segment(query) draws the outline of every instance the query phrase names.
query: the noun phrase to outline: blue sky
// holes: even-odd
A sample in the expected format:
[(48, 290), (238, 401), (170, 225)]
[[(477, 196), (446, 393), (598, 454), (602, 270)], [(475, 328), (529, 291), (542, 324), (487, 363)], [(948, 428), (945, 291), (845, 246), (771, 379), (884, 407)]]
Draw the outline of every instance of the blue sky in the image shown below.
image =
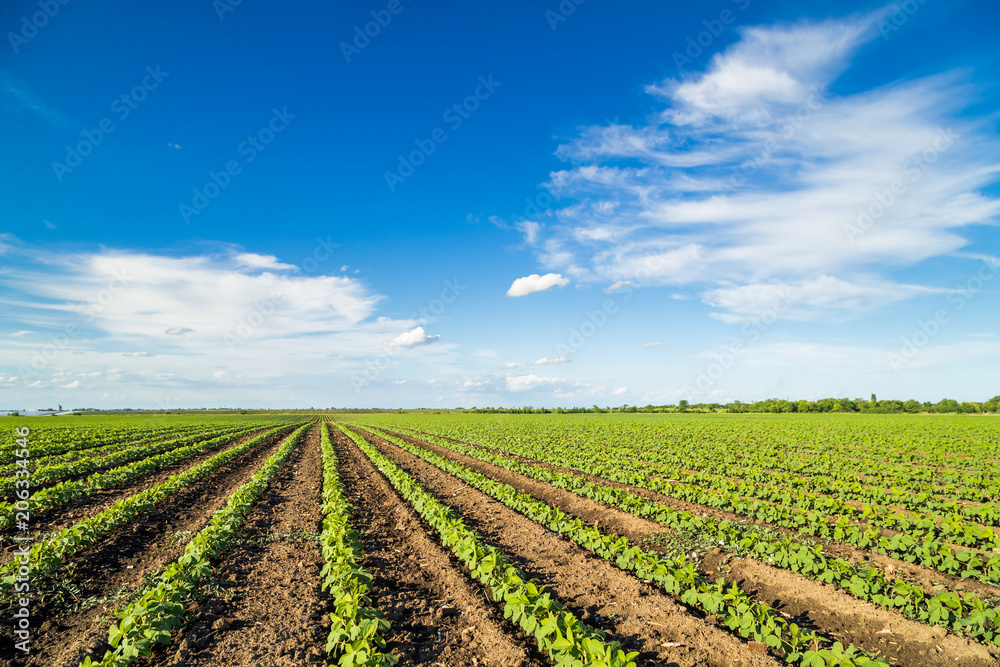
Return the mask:
[(515, 2), (441, 7), (415, 0), (277, 5), (251, 2), (89, 3), (4, 2), (0, 51), (0, 303), (0, 408), (81, 407), (607, 405), (847, 396), (983, 400), (999, 393), (1000, 328), (998, 62), (999, 5), (986, 1), (882, 3), (850, 2)]

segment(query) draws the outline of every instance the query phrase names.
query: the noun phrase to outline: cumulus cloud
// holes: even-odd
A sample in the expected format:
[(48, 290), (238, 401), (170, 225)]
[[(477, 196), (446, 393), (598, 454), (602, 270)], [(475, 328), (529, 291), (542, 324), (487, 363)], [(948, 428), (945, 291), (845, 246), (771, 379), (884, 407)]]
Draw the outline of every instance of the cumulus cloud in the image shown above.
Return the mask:
[[(302, 388), (339, 381), (352, 396), (351, 377), (363, 377), (375, 360), (386, 354), (390, 338), (400, 347), (413, 347), (441, 340), (418, 327), (420, 321), (377, 316), (376, 307), (384, 299), (352, 275), (305, 275), (273, 256), (243, 252), (221, 244), (217, 251), (182, 256), (104, 248), (90, 252), (64, 252), (17, 243), (0, 276), (0, 290), (17, 296), (5, 304), (5, 317), (11, 331), (21, 335), (0, 337), (0, 354), (13, 368), (26, 367), (20, 381), (23, 388), (65, 385), (72, 377), (59, 380), (54, 373), (101, 371), (103, 375), (85, 384), (99, 400), (105, 383), (116, 388), (110, 395), (146, 396), (146, 404), (173, 396), (182, 405), (203, 388), (221, 382), (212, 374), (223, 358), (230, 373), (225, 379), (227, 390), (265, 391), (278, 380)], [(444, 369), (455, 347), (439, 341), (420, 354), (391, 360), (391, 364), (432, 364)], [(45, 342), (28, 335), (38, 330), (64, 333), (57, 353), (40, 369), (33, 369), (33, 357)], [(123, 356), (144, 361), (122, 369)]]
[(973, 226), (993, 224), (1000, 213), (1000, 201), (989, 189), (1000, 180), (1000, 142), (990, 123), (970, 113), (979, 95), (968, 71), (948, 71), (847, 93), (834, 93), (834, 84), (862, 48), (880, 51), (875, 13), (844, 18), (744, 28), (738, 41), (714, 56), (703, 72), (650, 85), (646, 89), (660, 109), (637, 125), (614, 123), (584, 128), (556, 151), (570, 165), (549, 175), (547, 186), (561, 202), (535, 217), (540, 226), (533, 247), (543, 268), (579, 282), (608, 282), (607, 293), (637, 285), (674, 285), (695, 287), (723, 321), (742, 322), (782, 285), (799, 301), (790, 316), (800, 319), (839, 319), (921, 293), (918, 286), (894, 284), (890, 276), (907, 267), (955, 252), (967, 244)]
[(559, 274), (555, 273), (549, 273), (544, 275), (532, 274), (528, 276), (516, 279), (506, 293), (507, 296), (515, 297), (522, 296), (537, 292), (544, 291), (556, 286), (562, 287), (569, 283), (569, 279), (565, 278)]
[(423, 327), (419, 326), (411, 330), (403, 333), (399, 335), (387, 342), (387, 346), (394, 347), (413, 347), (430, 344), (442, 339), (437, 335), (429, 336)]

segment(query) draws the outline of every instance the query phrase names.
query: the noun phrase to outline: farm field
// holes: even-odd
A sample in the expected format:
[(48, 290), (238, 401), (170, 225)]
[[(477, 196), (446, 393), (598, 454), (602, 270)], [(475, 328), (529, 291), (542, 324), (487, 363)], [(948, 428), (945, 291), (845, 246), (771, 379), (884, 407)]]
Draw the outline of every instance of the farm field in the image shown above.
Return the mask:
[[(29, 594), (30, 652), (20, 652), (6, 631), (0, 665), (484, 665), (867, 665), (991, 665), (1000, 657), (1000, 420), (974, 416), (534, 415), (384, 414), (12, 418), (0, 455), (1, 612), (11, 620)], [(24, 545), (30, 545), (28, 593), (18, 586)], [(26, 516), (16, 494), (22, 479), (31, 481)], [(13, 427), (28, 426), (26, 457)]]

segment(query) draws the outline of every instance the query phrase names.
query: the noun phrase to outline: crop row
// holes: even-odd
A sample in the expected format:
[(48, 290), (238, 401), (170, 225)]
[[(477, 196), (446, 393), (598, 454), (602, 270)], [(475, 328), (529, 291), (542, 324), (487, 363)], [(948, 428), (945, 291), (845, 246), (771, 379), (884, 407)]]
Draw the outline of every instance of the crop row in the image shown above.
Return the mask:
[[(31, 427), (31, 444), (32, 458), (40, 458), (70, 453), (80, 450), (113, 445), (129, 444), (135, 441), (147, 441), (151, 439), (161, 439), (185, 434), (187, 430), (200, 428), (196, 425), (173, 425), (157, 427), (146, 425), (138, 425), (120, 426), (95, 429), (89, 432), (79, 427)], [(0, 452), (0, 464), (9, 464), (18, 458), (11, 449), (2, 448)]]
[(739, 633), (743, 638), (761, 642), (778, 651), (787, 661), (807, 665), (836, 665), (840, 666), (885, 664), (851, 646), (847, 648), (789, 622), (770, 607), (756, 601), (734, 582), (728, 582), (722, 577), (711, 583), (682, 558), (675, 561), (630, 544), (627, 539), (585, 524), (577, 517), (572, 517), (546, 503), (452, 460), (394, 437), (390, 433), (380, 432), (383, 438), (498, 500), (519, 513), (555, 532), (564, 535), (583, 547), (615, 563), (624, 570), (632, 572), (641, 579), (655, 583), (687, 605), (717, 617), (731, 630)]
[[(508, 441), (529, 442), (540, 446), (559, 445), (568, 441), (586, 448), (668, 464), (690, 470), (732, 469), (739, 477), (756, 475), (757, 480), (790, 485), (797, 479), (799, 484), (810, 485), (814, 476), (833, 484), (856, 499), (903, 505), (898, 500), (910, 499), (910, 506), (917, 509), (928, 500), (938, 503), (943, 512), (956, 503), (944, 496), (990, 502), (1000, 490), (994, 473), (975, 474), (925, 466), (915, 469), (904, 465), (896, 471), (891, 461), (898, 456), (888, 448), (880, 457), (860, 460), (845, 455), (839, 447), (850, 450), (858, 447), (858, 434), (852, 434), (851, 444), (823, 441), (819, 447), (809, 447), (807, 454), (796, 451), (803, 446), (787, 442), (793, 422), (782, 422), (780, 430), (772, 425), (754, 423), (754, 431), (739, 429), (739, 422), (717, 423), (700, 422), (698, 431), (686, 432), (687, 423), (672, 421), (670, 431), (631, 421), (625, 422), (555, 424), (551, 422), (512, 423), (500, 422), (500, 429), (480, 424), (469, 426), (460, 422), (438, 422), (435, 430), (465, 440), (486, 434)], [(941, 442), (922, 450), (925, 459), (934, 458), (939, 450), (948, 450)], [(995, 470), (996, 465), (984, 461), (981, 470)], [(912, 500), (923, 493), (924, 500)], [(642, 442), (641, 453), (635, 445)], [(869, 425), (862, 435), (875, 426)]]
[[(755, 466), (737, 465), (725, 459), (715, 460), (711, 466), (697, 466), (688, 452), (657, 453), (645, 448), (640, 452), (634, 447), (607, 448), (594, 446), (590, 443), (575, 443), (575, 450), (552, 443), (536, 443), (535, 447), (549, 449), (548, 445), (564, 451), (583, 451), (600, 454), (610, 460), (627, 462), (640, 469), (655, 469), (665, 476), (705, 486), (733, 483), (734, 478), (742, 480), (744, 486), (761, 487), (775, 494), (789, 493), (796, 496), (803, 494), (869, 503), (881, 508), (892, 505), (923, 511), (927, 517), (943, 517), (958, 513), (976, 521), (1000, 526), (1000, 510), (993, 504), (971, 505), (940, 497), (927, 491), (925, 486), (918, 485), (913, 493), (899, 487), (908, 485), (897, 479), (891, 480), (892, 485), (888, 488), (860, 483), (857, 474), (840, 473), (836, 476), (817, 472), (804, 477), (800, 471), (793, 473), (775, 471)], [(984, 488), (954, 487), (951, 495), (967, 500), (989, 501), (994, 499), (1000, 487), (994, 484)], [(727, 474), (709, 472), (708, 468), (725, 470)], [(696, 472), (690, 471), (694, 467), (702, 468)]]
[[(82, 458), (97, 456), (119, 450), (125, 447), (132, 447), (153, 442), (199, 435), (203, 437), (231, 432), (240, 428), (239, 426), (232, 426), (227, 429), (218, 427), (210, 428), (193, 426), (188, 428), (172, 430), (169, 434), (157, 433), (126, 442), (113, 442), (83, 449), (74, 449), (66, 452), (44, 456), (33, 455), (29, 463), (30, 469), (34, 471), (42, 467), (71, 461)], [(0, 466), (0, 476), (6, 476), (12, 474), (17, 470), (24, 467), (16, 461)]]
[(292, 433), (278, 449), (249, 480), (230, 495), (225, 506), (214, 514), (206, 526), (187, 543), (183, 555), (160, 574), (152, 588), (117, 614), (120, 621), (109, 629), (108, 642), (111, 647), (97, 663), (88, 656), (79, 667), (123, 667), (132, 663), (141, 656), (150, 656), (153, 645), (169, 643), (172, 632), (184, 624), (184, 603), (191, 599), (202, 581), (211, 574), (211, 561), (227, 550), (253, 504), (284, 464), (309, 424), (305, 424)]
[[(814, 507), (814, 498), (787, 495), (787, 504), (772, 504), (771, 499), (763, 500), (748, 498), (742, 494), (767, 495), (769, 488), (748, 483), (719, 482), (714, 488), (694, 485), (647, 475), (632, 462), (602, 456), (599, 461), (595, 452), (575, 453), (564, 448), (545, 450), (540, 447), (528, 447), (523, 444), (515, 449), (519, 454), (559, 466), (583, 471), (619, 482), (647, 489), (678, 500), (723, 510), (810, 535), (846, 543), (862, 549), (873, 550), (943, 572), (992, 584), (1000, 582), (1000, 553), (985, 554), (973, 549), (953, 549), (948, 545), (954, 535), (946, 535), (932, 524), (924, 529), (924, 534), (918, 537), (905, 534), (884, 535), (878, 527), (877, 515), (871, 509), (865, 516), (859, 508), (851, 506), (838, 515), (799, 506)], [(994, 535), (992, 529), (984, 529), (952, 519), (949, 525), (959, 528), (967, 538), (990, 537), (987, 548), (994, 549)], [(853, 519), (859, 514), (875, 527), (859, 525)]]
[[(15, 520), (30, 520), (30, 514), (39, 514), (95, 491), (111, 487), (138, 476), (204, 452), (257, 429), (252, 428), (229, 435), (223, 435), (207, 440), (197, 441), (193, 444), (175, 448), (170, 451), (106, 471), (94, 474), (84, 479), (65, 481), (42, 489), (19, 501), (0, 503), (0, 527), (6, 528), (12, 525)], [(21, 509), (26, 506), (31, 510)]]
[(930, 596), (921, 587), (898, 578), (891, 580), (880, 570), (870, 565), (857, 566), (842, 558), (825, 556), (820, 546), (806, 546), (787, 537), (776, 539), (754, 525), (716, 520), (709, 516), (701, 517), (654, 502), (624, 489), (593, 483), (586, 478), (531, 465), (483, 449), (430, 436), (424, 438), (446, 448), (618, 508), (641, 517), (653, 520), (675, 530), (698, 533), (718, 540), (721, 546), (738, 555), (748, 555), (773, 565), (825, 583), (831, 583), (849, 591), (857, 597), (900, 612), (922, 622), (947, 628), (959, 635), (970, 637), (981, 643), (1000, 645), (1000, 612), (973, 593), (959, 594), (951, 591)]
[[(131, 446), (120, 446), (110, 453), (99, 456), (82, 457), (72, 461), (37, 467), (33, 472), (27, 469), (28, 460), (22, 459), (25, 465), (8, 478), (0, 479), (0, 494), (6, 494), (13, 490), (18, 479), (29, 478), (32, 486), (41, 486), (53, 483), (68, 477), (81, 475), (133, 460), (142, 459), (205, 439), (201, 434), (186, 437)], [(250, 430), (244, 427), (241, 431), (246, 433)]]
[[(246, 442), (228, 449), (197, 465), (169, 478), (160, 484), (123, 499), (96, 515), (64, 529), (48, 539), (35, 543), (28, 557), (33, 564), (32, 574), (38, 578), (62, 566), (66, 558), (101, 538), (215, 470), (255, 448), (282, 427), (277, 427)], [(19, 566), (16, 560), (0, 567), (0, 590), (7, 594), (13, 589)]]
[(462, 519), (363, 438), (352, 431), (344, 430), (401, 495), (437, 532), (442, 543), (464, 562), (473, 577), (489, 589), (494, 601), (504, 605), (504, 616), (536, 639), (539, 649), (548, 655), (553, 663), (575, 667), (635, 667), (633, 659), (637, 654), (622, 651), (618, 642), (607, 642), (605, 634), (585, 624), (512, 564), (506, 555), (494, 547), (483, 544), (474, 531), (468, 528)]
[[(995, 505), (969, 505), (950, 502), (934, 502), (925, 494), (915, 496), (873, 488), (865, 488), (855, 482), (850, 485), (823, 478), (809, 478), (750, 469), (721, 466), (728, 473), (692, 472), (686, 468), (687, 461), (679, 455), (672, 464), (648, 460), (648, 454), (632, 448), (612, 451), (585, 443), (574, 443), (573, 448), (554, 443), (542, 444), (518, 441), (515, 445), (505, 438), (502, 444), (494, 441), (493, 445), (509, 451), (526, 450), (533, 459), (539, 453), (551, 456), (557, 454), (564, 460), (577, 460), (599, 454), (601, 458), (621, 469), (649, 475), (656, 475), (703, 487), (737, 492), (742, 495), (828, 513), (850, 515), (873, 524), (918, 536), (927, 535), (944, 538), (953, 543), (993, 550), (1000, 548), (1000, 535), (995, 531), (958, 518), (955, 514), (960, 513), (976, 521), (1000, 522), (1000, 509)], [(901, 505), (924, 511), (905, 513), (895, 509), (891, 505)], [(846, 499), (870, 503), (860, 508), (850, 503)], [(928, 505), (937, 506), (937, 511), (927, 511)]]
[(338, 667), (378, 667), (397, 663), (398, 657), (384, 652), (385, 646), (384, 634), (389, 630), (389, 623), (380, 611), (372, 607), (370, 597), (372, 577), (361, 565), (362, 554), (359, 536), (350, 523), (351, 506), (347, 501), (338, 471), (339, 463), (329, 435), (329, 425), (325, 422), (321, 428), (321, 442), (323, 466), (323, 525), (320, 541), (325, 564), (321, 574), (323, 580), (322, 587), (333, 599), (334, 611), (330, 614), (331, 626), (326, 647), (327, 653), (336, 656)]

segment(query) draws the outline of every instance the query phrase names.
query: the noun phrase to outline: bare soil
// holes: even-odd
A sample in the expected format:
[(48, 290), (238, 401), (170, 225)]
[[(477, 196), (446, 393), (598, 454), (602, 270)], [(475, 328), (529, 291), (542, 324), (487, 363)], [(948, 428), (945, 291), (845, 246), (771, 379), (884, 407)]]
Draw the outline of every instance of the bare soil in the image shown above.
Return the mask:
[(194, 618), (172, 638), (172, 643), (141, 664), (168, 667), (188, 665), (193, 667), (225, 665), (324, 665), (327, 626), (325, 597), (320, 588), (323, 563), (318, 537), (322, 529), (322, 467), (319, 426), (314, 426), (308, 432), (248, 516), (237, 545), (213, 569), (221, 584), (210, 595), (191, 604), (187, 610)]
[[(606, 632), (610, 640), (620, 641), (625, 649), (639, 652), (638, 665), (670, 665), (678, 667), (701, 665), (778, 665), (774, 657), (757, 651), (716, 623), (684, 607), (657, 589), (619, 569), (612, 564), (515, 512), (486, 495), (380, 438), (370, 438), (378, 448), (423, 484), (431, 493), (450, 506), (489, 543), (503, 550), (517, 567), (538, 580), (563, 604), (585, 622)], [(574, 514), (574, 506), (560, 501), (561, 510)]]
[(501, 609), (489, 600), (483, 589), (466, 574), (461, 563), (440, 545), (435, 534), (395, 491), (384, 477), (345, 435), (333, 432), (336, 450), (341, 463), (341, 475), (348, 498), (353, 505), (352, 525), (362, 533), (363, 565), (373, 576), (374, 603), (392, 624), (387, 638), (387, 650), (400, 657), (400, 665), (425, 664), (452, 667), (522, 667), (549, 665), (547, 658), (539, 654), (533, 641), (522, 636), (503, 618)]
[[(898, 577), (919, 585), (930, 595), (946, 591), (973, 592), (985, 599), (997, 599), (1000, 595), (1000, 587), (976, 580), (961, 577), (871, 551), (860, 549), (848, 544), (817, 538), (736, 513), (700, 505), (677, 499), (646, 489), (614, 481), (595, 475), (538, 461), (525, 457), (448, 438), (443, 438), (512, 458), (525, 463), (559, 472), (583, 477), (595, 483), (616, 488), (620, 488), (680, 511), (685, 511), (698, 516), (708, 516), (733, 523), (750, 524), (771, 529), (797, 539), (807, 539), (822, 545), (826, 554), (843, 558), (855, 564), (870, 563), (877, 566), (891, 576)], [(422, 440), (411, 439), (404, 434), (392, 432), (397, 436), (415, 443), (433, 445)]]
[[(130, 479), (118, 485), (97, 491), (41, 513), (31, 513), (32, 538), (39, 539), (43, 534), (59, 531), (100, 513), (126, 497), (159, 485), (172, 476), (197, 465), (226, 449), (239, 445), (260, 434), (263, 430), (226, 441), (204, 452)], [(11, 538), (13, 527), (0, 532), (0, 542), (3, 554), (0, 561), (7, 562), (12, 558), (17, 546)]]
[(125, 601), (121, 598), (107, 600), (117, 592), (135, 591), (149, 578), (180, 556), (188, 539), (205, 525), (215, 511), (223, 506), (229, 495), (249, 478), (277, 448), (294, 427), (288, 427), (270, 437), (250, 451), (176, 494), (105, 538), (74, 555), (70, 566), (32, 583), (35, 590), (57, 586), (66, 592), (67, 602), (97, 599), (100, 603), (83, 611), (68, 611), (55, 601), (33, 603), (31, 610), (33, 632), (30, 655), (26, 657), (6, 642), (0, 648), (0, 666), (17, 665), (44, 667), (74, 667), (87, 655), (100, 658), (106, 649), (107, 630), (114, 618), (113, 612)]
[[(737, 581), (758, 599), (783, 613), (842, 641), (889, 658), (896, 665), (980, 665), (994, 663), (1000, 656), (1000, 651), (903, 617), (890, 611), (857, 599), (839, 588), (804, 578), (794, 573), (768, 566), (756, 560), (742, 559), (730, 561), (720, 573), (721, 557), (703, 561), (703, 574), (710, 578), (722, 574)], [(641, 543), (652, 534), (664, 530), (660, 525), (481, 461), (428, 442), (402, 436), (409, 441), (449, 458), (551, 504), (591, 524), (627, 537), (634, 543)], [(427, 466), (428, 464), (379, 438), (380, 446)], [(701, 514), (714, 512), (710, 509), (685, 503), (687, 509)]]

